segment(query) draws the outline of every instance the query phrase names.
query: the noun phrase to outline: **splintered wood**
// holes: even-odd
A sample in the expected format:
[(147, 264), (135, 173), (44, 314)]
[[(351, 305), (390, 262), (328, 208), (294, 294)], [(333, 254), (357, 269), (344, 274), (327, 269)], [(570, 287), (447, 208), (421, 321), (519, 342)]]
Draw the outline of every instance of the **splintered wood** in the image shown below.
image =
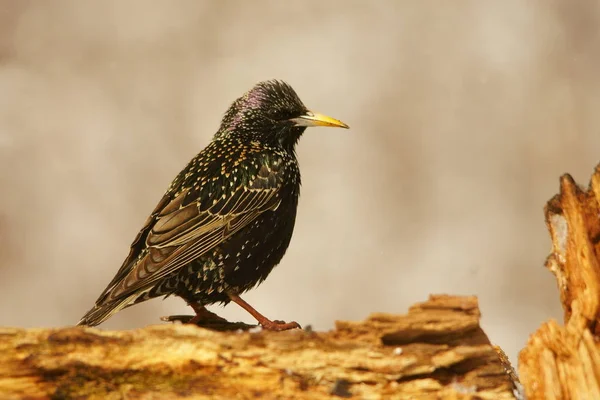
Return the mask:
[(586, 191), (578, 187), (569, 174), (561, 177), (559, 194), (550, 200), (545, 208), (546, 222), (552, 238), (553, 249), (545, 264), (556, 276), (564, 313), (564, 327), (555, 321), (550, 321), (542, 325), (530, 338), (526, 347), (519, 355), (519, 371), (528, 399), (600, 399), (600, 347), (596, 339), (599, 327), (597, 323), (600, 303), (600, 270), (598, 256), (600, 248), (600, 165), (592, 178), (590, 188)]
[(480, 314), (475, 297), (432, 296), (429, 301), (413, 306), (406, 315), (375, 314), (362, 322), (337, 322), (335, 331), (321, 333), (308, 330), (280, 332), (217, 332), (188, 325), (175, 324), (154, 326), (132, 331), (103, 331), (91, 328), (27, 329), (0, 328), (0, 398), (77, 398), (96, 399), (119, 398), (146, 398), (242, 399), (246, 398), (285, 399), (325, 399), (340, 397), (372, 399), (513, 399), (516, 383), (510, 365), (493, 347), (479, 325)]

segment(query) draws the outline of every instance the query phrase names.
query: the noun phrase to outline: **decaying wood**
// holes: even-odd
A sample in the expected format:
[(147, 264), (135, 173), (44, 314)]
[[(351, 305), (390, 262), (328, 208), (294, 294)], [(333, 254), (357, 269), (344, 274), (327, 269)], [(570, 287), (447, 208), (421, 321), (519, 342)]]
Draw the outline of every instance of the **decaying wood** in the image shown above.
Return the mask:
[(475, 297), (432, 296), (429, 301), (413, 306), (406, 315), (375, 314), (361, 322), (337, 322), (335, 330), (321, 333), (309, 329), (283, 332), (250, 331), (220, 332), (189, 325), (171, 324), (153, 326), (131, 331), (105, 331), (90, 328), (30, 329), (0, 328), (0, 398), (193, 398), (230, 399), (239, 398), (322, 399), (336, 397), (400, 399), (513, 399), (515, 386), (510, 366), (495, 350), (478, 324), (480, 315)]
[(519, 369), (522, 382), (529, 399), (600, 399), (600, 347), (597, 341), (598, 327), (598, 314), (600, 310), (600, 263), (598, 256), (600, 249), (600, 165), (592, 178), (588, 191), (578, 187), (569, 175), (562, 176), (560, 183), (560, 193), (548, 202), (545, 210), (547, 225), (552, 238), (553, 249), (545, 264), (556, 276), (564, 312), (564, 327), (555, 321), (549, 321), (533, 334), (519, 357)]

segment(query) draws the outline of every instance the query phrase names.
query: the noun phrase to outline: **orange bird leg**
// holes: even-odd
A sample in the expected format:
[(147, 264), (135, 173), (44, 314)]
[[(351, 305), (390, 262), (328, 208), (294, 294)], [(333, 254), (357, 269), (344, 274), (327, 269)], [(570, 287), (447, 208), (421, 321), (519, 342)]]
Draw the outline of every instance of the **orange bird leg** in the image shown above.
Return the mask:
[(287, 323), (283, 321), (272, 321), (267, 318), (260, 313), (249, 304), (237, 295), (232, 293), (228, 293), (229, 298), (234, 302), (251, 314), (265, 330), (280, 331), (288, 330), (297, 328), (301, 329), (301, 326), (297, 322), (293, 321)]
[(199, 322), (209, 320), (214, 321), (227, 322), (225, 319), (208, 310), (203, 306), (197, 303), (188, 303), (193, 309), (196, 314), (188, 323), (191, 324), (198, 324)]

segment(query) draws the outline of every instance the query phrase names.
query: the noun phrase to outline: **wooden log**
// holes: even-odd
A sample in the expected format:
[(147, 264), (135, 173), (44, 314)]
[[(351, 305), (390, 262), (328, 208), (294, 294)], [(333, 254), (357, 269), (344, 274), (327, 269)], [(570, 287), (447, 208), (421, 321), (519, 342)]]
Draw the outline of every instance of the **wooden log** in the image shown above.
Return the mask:
[(526, 347), (519, 355), (519, 371), (528, 399), (600, 399), (600, 347), (597, 340), (598, 328), (598, 315), (600, 308), (600, 261), (598, 257), (600, 249), (600, 166), (598, 166), (587, 191), (577, 186), (571, 176), (565, 174), (560, 181), (560, 193), (550, 200), (545, 208), (546, 222), (551, 235), (553, 246), (552, 252), (547, 259), (546, 266), (556, 276), (564, 313), (564, 327), (555, 321), (550, 321), (542, 325), (530, 338)]
[(184, 324), (157, 325), (130, 331), (104, 331), (92, 328), (72, 327), (56, 329), (34, 329), (0, 328), (0, 398), (61, 398), (109, 399), (114, 398), (148, 399), (163, 398), (225, 399), (241, 398), (315, 399), (344, 398), (381, 399), (513, 399), (518, 382), (506, 358), (493, 347), (479, 325), (480, 314), (476, 297), (456, 297), (441, 295), (411, 307), (407, 315), (374, 314), (362, 322), (337, 322), (334, 331), (314, 332), (309, 329), (274, 333), (258, 329), (221, 332)]

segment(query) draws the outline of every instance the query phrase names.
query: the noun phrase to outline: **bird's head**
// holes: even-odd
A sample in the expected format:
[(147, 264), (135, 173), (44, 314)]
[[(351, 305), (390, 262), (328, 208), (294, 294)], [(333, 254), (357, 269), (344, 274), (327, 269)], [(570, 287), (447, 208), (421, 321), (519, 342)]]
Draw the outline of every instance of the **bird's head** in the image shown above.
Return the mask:
[(233, 103), (223, 117), (220, 129), (214, 137), (217, 138), (237, 136), (244, 139), (258, 140), (265, 143), (272, 144), (278, 143), (287, 150), (293, 151), (294, 146), (307, 127), (318, 126), (349, 128), (346, 124), (330, 117), (313, 112), (307, 109), (291, 86), (285, 82), (274, 80), (259, 83)]

